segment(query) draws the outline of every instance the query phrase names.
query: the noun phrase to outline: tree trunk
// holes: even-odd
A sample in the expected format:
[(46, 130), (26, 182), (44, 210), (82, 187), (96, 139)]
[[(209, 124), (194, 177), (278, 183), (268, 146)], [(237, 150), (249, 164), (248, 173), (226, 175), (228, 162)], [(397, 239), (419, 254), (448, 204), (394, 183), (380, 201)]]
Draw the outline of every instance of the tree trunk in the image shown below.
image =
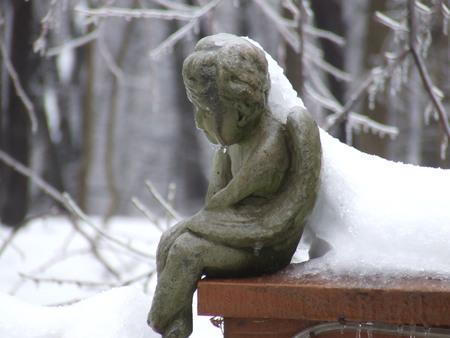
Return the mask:
[[(17, 93), (12, 81), (8, 79), (6, 88), (2, 88), (4, 96), (1, 113), (1, 132), (0, 145), (1, 149), (8, 153), (23, 164), (29, 166), (29, 133), (30, 125), (27, 110)], [(15, 2), (10, 9), (12, 19), (9, 23), (12, 29), (9, 41), (4, 41), (5, 45), (9, 43), (10, 58), (25, 91), (28, 92), (27, 84), (36, 63), (36, 58), (32, 53), (32, 2), (22, 2)], [(9, 226), (17, 227), (23, 223), (28, 210), (28, 196), (29, 184), (28, 179), (19, 173), (3, 164), (0, 164), (0, 218), (2, 223)]]

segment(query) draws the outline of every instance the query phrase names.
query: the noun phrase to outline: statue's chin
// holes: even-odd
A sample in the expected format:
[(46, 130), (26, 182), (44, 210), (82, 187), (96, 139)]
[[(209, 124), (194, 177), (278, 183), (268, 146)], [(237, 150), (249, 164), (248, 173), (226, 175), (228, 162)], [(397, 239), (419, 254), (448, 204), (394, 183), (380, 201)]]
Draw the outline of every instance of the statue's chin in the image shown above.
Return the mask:
[(219, 145), (219, 143), (216, 138), (206, 131), (203, 131), (208, 141), (214, 145)]

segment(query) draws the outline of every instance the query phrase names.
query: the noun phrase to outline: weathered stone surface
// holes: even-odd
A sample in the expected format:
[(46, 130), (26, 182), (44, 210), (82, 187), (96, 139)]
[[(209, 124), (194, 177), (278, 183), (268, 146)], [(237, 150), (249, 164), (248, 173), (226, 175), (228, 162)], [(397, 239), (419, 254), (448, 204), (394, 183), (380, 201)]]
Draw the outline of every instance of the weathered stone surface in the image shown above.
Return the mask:
[(196, 108), (195, 120), (198, 128), (203, 130), (207, 139), (218, 147), (215, 155), (212, 174), (204, 208), (195, 215), (177, 224), (162, 235), (157, 254), (158, 281), (149, 318), (149, 324), (164, 336), (187, 337), (192, 331), (192, 315), (191, 310), (192, 296), (202, 275), (229, 277), (253, 276), (274, 272), (288, 265), (296, 249), (308, 216), (311, 212), (317, 196), (321, 166), (321, 146), (318, 128), (309, 113), (302, 107), (294, 108), (284, 124), (273, 116), (268, 106), (268, 97), (270, 85), (267, 62), (264, 52), (245, 39), (227, 34), (219, 34), (199, 40), (195, 52), (184, 61), (183, 76), (189, 98)]

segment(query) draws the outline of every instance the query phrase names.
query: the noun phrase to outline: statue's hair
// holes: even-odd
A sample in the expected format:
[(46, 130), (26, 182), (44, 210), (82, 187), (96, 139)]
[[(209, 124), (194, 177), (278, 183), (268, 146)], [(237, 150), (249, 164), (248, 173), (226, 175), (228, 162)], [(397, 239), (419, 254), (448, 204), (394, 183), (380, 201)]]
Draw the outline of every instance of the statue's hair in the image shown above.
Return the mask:
[(268, 73), (268, 64), (264, 52), (245, 39), (228, 34), (219, 34), (204, 38), (197, 43), (194, 53), (187, 57), (183, 65), (183, 76), (188, 93), (194, 89), (198, 95), (206, 94), (210, 86), (220, 83), (220, 93), (225, 94), (230, 93), (231, 97), (244, 100), (249, 103), (254, 104), (267, 104), (267, 99), (270, 86), (270, 81)]

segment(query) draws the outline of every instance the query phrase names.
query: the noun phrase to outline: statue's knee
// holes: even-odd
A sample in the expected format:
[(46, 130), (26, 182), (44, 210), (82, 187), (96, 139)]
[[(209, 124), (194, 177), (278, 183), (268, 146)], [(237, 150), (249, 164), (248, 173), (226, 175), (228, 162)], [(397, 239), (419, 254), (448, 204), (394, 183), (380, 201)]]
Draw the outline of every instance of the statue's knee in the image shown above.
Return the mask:
[(189, 234), (184, 234), (180, 236), (179, 236), (174, 242), (171, 248), (171, 254), (175, 254), (184, 257), (189, 257), (190, 253), (191, 255), (195, 249), (190, 242), (189, 238)]

